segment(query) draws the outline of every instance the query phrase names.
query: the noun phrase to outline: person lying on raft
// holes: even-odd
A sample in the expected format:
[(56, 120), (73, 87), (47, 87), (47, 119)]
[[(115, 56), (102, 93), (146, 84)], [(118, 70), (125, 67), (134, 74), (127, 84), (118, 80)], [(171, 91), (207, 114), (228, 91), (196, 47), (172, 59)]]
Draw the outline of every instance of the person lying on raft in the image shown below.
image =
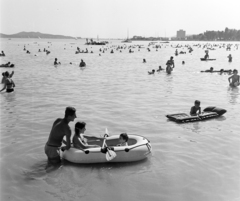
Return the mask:
[(192, 116), (196, 116), (201, 114), (201, 112), (200, 101), (198, 100), (196, 100), (194, 104), (195, 105), (191, 107), (190, 114)]
[(119, 137), (119, 143), (121, 143), (116, 146), (128, 146), (128, 143), (127, 142), (129, 138), (128, 137), (127, 133), (121, 133)]
[(209, 67), (211, 68), (209, 70), (201, 71), (202, 72), (213, 72), (213, 67)]
[[(86, 123), (84, 122), (77, 122), (75, 125), (75, 133), (73, 137), (73, 147), (79, 149), (85, 149), (90, 148), (101, 147), (98, 145), (90, 145), (87, 143), (87, 139), (85, 138), (84, 133), (86, 129), (86, 127), (85, 129)], [(101, 139), (93, 136), (92, 136), (90, 137), (96, 140), (99, 139)]]
[(240, 81), (240, 75), (239, 77), (238, 72), (235, 68), (233, 71), (233, 75), (232, 76), (228, 78), (228, 80), (230, 84), (229, 85), (233, 87), (239, 86), (240, 84), (239, 85)]

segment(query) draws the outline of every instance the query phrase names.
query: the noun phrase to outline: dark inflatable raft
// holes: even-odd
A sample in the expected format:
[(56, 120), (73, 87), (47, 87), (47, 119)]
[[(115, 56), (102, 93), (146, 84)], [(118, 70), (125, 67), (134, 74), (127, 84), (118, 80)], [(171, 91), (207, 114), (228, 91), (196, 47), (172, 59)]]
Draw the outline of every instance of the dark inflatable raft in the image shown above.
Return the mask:
[(185, 113), (181, 113), (173, 114), (166, 115), (166, 117), (170, 120), (174, 121), (178, 123), (186, 123), (191, 122), (200, 121), (204, 120), (218, 117), (222, 115), (227, 112), (225, 109), (219, 108), (214, 106), (210, 106), (204, 109), (202, 114), (198, 116), (191, 116)]
[(201, 61), (212, 61), (217, 59), (210, 59), (200, 58)]

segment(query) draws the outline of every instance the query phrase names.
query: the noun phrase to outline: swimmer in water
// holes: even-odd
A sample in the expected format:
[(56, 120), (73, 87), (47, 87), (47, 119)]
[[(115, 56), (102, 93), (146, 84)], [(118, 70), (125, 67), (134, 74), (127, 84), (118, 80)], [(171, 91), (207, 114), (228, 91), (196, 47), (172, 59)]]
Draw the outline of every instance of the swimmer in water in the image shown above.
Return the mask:
[(211, 67), (210, 68), (209, 70), (201, 71), (202, 72), (213, 72), (213, 69), (215, 68)]
[(152, 74), (156, 73), (155, 72), (154, 68), (153, 70), (152, 68), (152, 72), (148, 72), (149, 75)]
[(157, 72), (161, 72), (159, 71), (164, 70), (160, 65), (158, 70), (157, 68)]
[(0, 92), (6, 89), (6, 92), (9, 93), (14, 91), (15, 84), (13, 80), (11, 79), (8, 71), (7, 70), (4, 74), (4, 75), (6, 78), (4, 83), (4, 87), (0, 90)]
[(167, 61), (166, 65), (168, 65), (169, 64), (171, 68), (174, 68), (175, 66), (173, 58), (173, 55), (172, 57), (171, 55), (170, 60)]
[(169, 62), (167, 62), (167, 65), (166, 70), (167, 74), (171, 74), (172, 70), (171, 63)]
[(228, 57), (229, 60), (227, 61), (232, 62), (232, 57), (230, 53)]
[(233, 75), (232, 76), (228, 78), (229, 84), (230, 86), (234, 87), (239, 86), (240, 80), (240, 75), (239, 77), (238, 72), (235, 68), (233, 71)]
[[(8, 72), (8, 71), (4, 72), (2, 74), (2, 77), (3, 75), (1, 83), (4, 84), (6, 79), (5, 73)], [(9, 74), (9, 78), (13, 78), (12, 77), (14, 73), (14, 72), (13, 70), (11, 74)]]
[(5, 56), (5, 55), (4, 51), (0, 51), (3, 53), (1, 54), (0, 55), (1, 56)]
[(81, 61), (79, 65), (79, 67), (85, 67), (86, 65), (86, 64), (81, 58)]
[[(49, 161), (53, 163), (57, 163), (61, 162), (61, 159), (59, 149), (60, 149), (60, 147), (62, 151), (69, 150), (71, 146), (71, 130), (68, 124), (76, 118), (76, 109), (72, 107), (67, 107), (65, 111), (65, 114), (64, 118), (59, 118), (54, 121), (52, 128), (50, 132), (48, 140), (45, 146), (45, 153), (47, 156)], [(61, 147), (62, 143), (66, 144), (66, 146), (62, 147)], [(66, 137), (66, 141), (62, 138)]]
[(55, 58), (54, 65), (58, 65), (61, 64), (61, 63), (57, 61), (57, 58)]

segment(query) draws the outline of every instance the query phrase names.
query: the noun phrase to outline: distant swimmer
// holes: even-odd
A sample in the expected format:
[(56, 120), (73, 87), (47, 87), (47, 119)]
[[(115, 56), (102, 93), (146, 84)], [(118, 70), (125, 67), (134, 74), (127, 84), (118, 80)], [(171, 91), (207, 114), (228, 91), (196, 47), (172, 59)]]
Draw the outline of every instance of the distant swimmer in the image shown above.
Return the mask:
[(176, 56), (178, 56), (178, 50), (176, 48), (175, 55)]
[(30, 54), (30, 51), (28, 49), (26, 53), (29, 54)]
[(6, 92), (9, 93), (14, 91), (15, 83), (14, 82), (10, 77), (10, 75), (8, 71), (7, 70), (4, 74), (5, 78), (6, 78), (4, 83), (4, 87), (0, 90), (0, 92), (6, 89)]
[(170, 64), (171, 63), (167, 63), (167, 65), (166, 70), (167, 74), (171, 74), (172, 70), (172, 68)]
[(238, 72), (235, 68), (233, 71), (233, 75), (232, 76), (228, 78), (228, 80), (230, 84), (229, 85), (233, 87), (235, 87), (240, 85), (240, 75), (239, 77)]
[(228, 59), (229, 62), (232, 62), (232, 58), (231, 54), (229, 54)]
[(4, 50), (3, 52), (2, 50), (0, 56), (5, 56)]
[(81, 61), (79, 65), (79, 67), (85, 67), (86, 65), (86, 64), (81, 58)]
[(210, 68), (209, 70), (201, 71), (202, 72), (213, 72), (213, 69), (215, 68), (211, 67)]
[(161, 72), (159, 71), (164, 70), (160, 65), (158, 70), (157, 68), (157, 72)]
[(182, 64), (185, 64), (185, 61), (182, 61)]
[(146, 63), (146, 61), (147, 60), (143, 59), (143, 63)]
[(150, 74), (154, 74), (155, 72), (155, 70), (153, 68), (151, 72), (148, 71), (149, 76)]
[(61, 63), (57, 61), (57, 58), (55, 58), (54, 65), (60, 65)]

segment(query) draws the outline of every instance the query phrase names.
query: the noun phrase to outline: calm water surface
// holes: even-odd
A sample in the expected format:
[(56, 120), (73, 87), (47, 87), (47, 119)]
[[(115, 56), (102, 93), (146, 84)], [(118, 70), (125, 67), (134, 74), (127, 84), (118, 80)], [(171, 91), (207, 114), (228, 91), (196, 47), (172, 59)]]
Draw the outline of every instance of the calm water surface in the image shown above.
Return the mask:
[[(200, 73), (200, 71), (208, 69), (212, 66), (216, 69), (240, 69), (240, 49), (232, 48), (231, 52), (218, 47), (210, 52), (210, 58), (216, 58), (216, 61), (203, 62), (199, 59), (204, 56), (204, 49), (192, 45), (199, 43), (188, 43), (195, 50), (190, 54), (185, 47), (178, 49), (188, 53), (174, 57), (176, 67), (170, 76), (163, 72), (148, 75), (148, 71), (155, 69), (160, 65), (165, 68), (165, 64), (169, 57), (174, 55), (175, 49), (170, 45), (183, 44), (188, 44), (183, 42), (172, 42), (168, 44), (162, 44), (162, 48), (157, 50), (151, 47), (151, 53), (146, 48), (149, 42), (133, 42), (132, 45), (137, 44), (145, 45), (142, 49), (135, 48), (132, 54), (128, 53), (128, 49), (123, 49), (121, 53), (110, 46), (122, 44), (118, 41), (113, 41), (108, 45), (109, 49), (99, 57), (100, 46), (84, 46), (84, 40), (55, 40), (15, 39), (9, 40), (1, 39), (1, 48), (7, 56), (1, 58), (1, 64), (9, 61), (15, 64), (15, 68), (9, 69), (1, 68), (1, 73), (7, 70), (15, 70), (13, 78), (16, 85), (15, 92), (11, 94), (1, 93), (1, 200), (46, 200), (50, 201), (101, 200), (111, 201), (116, 200), (143, 201), (148, 200), (155, 201), (240, 201), (240, 138), (239, 113), (240, 105), (239, 88), (229, 88), (227, 79), (229, 75), (213, 73)], [(77, 118), (75, 122), (69, 123), (72, 129), (77, 119), (88, 123), (86, 133), (98, 136), (104, 133), (106, 126), (111, 134), (119, 134), (123, 132), (142, 135), (150, 139), (153, 149), (152, 156), (142, 161), (135, 163), (81, 165), (63, 161), (61, 165), (55, 166), (48, 164), (44, 149), (52, 124), (56, 118), (63, 117), (66, 106), (74, 106), (77, 110)], [(200, 100), (202, 108), (209, 106), (216, 106), (226, 109), (227, 113), (222, 117), (201, 122), (178, 124), (167, 120), (166, 114), (182, 112), (188, 112), (196, 99)], [(74, 54), (78, 46), (81, 50), (87, 48), (95, 53), (89, 54)], [(78, 67), (81, 58), (87, 63), (87, 67), (83, 69)], [(54, 58), (58, 59), (62, 64), (57, 67), (53, 66)], [(48, 55), (37, 50), (44, 48), (52, 52)], [(233, 57), (233, 63), (228, 63), (227, 57), (231, 53)], [(32, 54), (27, 54), (23, 51), (24, 45)], [(110, 49), (114, 49), (115, 54), (110, 54)], [(148, 63), (142, 63), (144, 57)], [(184, 60), (186, 65), (181, 65)]]

